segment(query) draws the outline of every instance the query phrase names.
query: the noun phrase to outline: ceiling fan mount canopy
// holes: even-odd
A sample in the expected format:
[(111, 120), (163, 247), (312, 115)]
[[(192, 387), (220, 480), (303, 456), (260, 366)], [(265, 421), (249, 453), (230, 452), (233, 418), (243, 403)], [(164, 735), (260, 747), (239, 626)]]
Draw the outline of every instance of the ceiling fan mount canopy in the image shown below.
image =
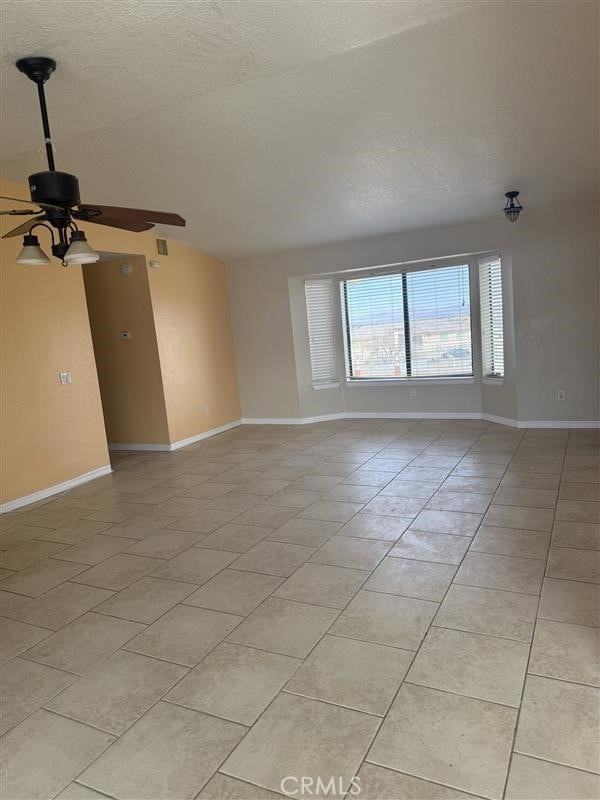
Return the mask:
[(37, 83), (44, 83), (49, 79), (56, 68), (56, 63), (53, 59), (46, 57), (39, 57), (33, 56), (19, 59), (16, 63), (17, 68), (33, 81)]
[[(30, 175), (28, 179), (31, 201), (39, 206), (38, 210), (24, 211), (18, 209), (0, 212), (7, 215), (32, 214), (33, 218), (5, 234), (2, 238), (23, 235), (31, 240), (33, 227), (45, 226), (52, 234), (52, 252), (66, 266), (70, 263), (88, 263), (99, 258), (88, 245), (82, 232), (78, 231), (76, 220), (137, 232), (148, 230), (159, 224), (185, 226), (185, 221), (179, 214), (151, 210), (81, 203), (78, 178), (74, 175), (56, 170), (44, 86), (56, 69), (56, 62), (49, 57), (31, 56), (16, 61), (16, 67), (37, 85), (45, 148), (49, 169)], [(33, 263), (29, 253), (26, 258), (17, 257), (17, 263)], [(41, 250), (36, 263), (46, 263), (47, 258)], [(29, 241), (23, 244), (31, 249), (34, 245)], [(57, 232), (57, 241), (54, 240), (53, 227)], [(24, 202), (17, 198), (2, 198)]]

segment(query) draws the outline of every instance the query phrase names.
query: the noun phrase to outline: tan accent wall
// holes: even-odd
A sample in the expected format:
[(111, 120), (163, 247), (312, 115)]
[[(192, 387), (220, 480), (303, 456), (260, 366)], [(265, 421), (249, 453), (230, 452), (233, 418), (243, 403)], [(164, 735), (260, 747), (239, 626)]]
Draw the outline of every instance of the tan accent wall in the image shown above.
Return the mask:
[(159, 269), (149, 268), (149, 279), (163, 380), (170, 436), (170, 441), (176, 442), (239, 419), (241, 415), (234, 343), (226, 269), (221, 261), (199, 252), (179, 241), (169, 240), (169, 256), (153, 256), (162, 263)]
[[(107, 436), (109, 443), (169, 443), (169, 434), (163, 386), (146, 262), (143, 256), (124, 256), (118, 259), (106, 260), (83, 266), (84, 282)], [(123, 276), (120, 269), (123, 264), (131, 266), (131, 274)], [(120, 336), (124, 330), (130, 335), (128, 340)]]
[[(70, 479), (109, 463), (105, 431), (81, 266), (63, 269), (54, 258), (49, 267), (20, 267), (14, 263), (21, 246), (20, 236), (1, 242), (0, 258), (2, 266), (2, 471), (1, 502), (6, 502)], [(83, 226), (94, 249), (113, 254), (132, 254), (161, 261), (159, 270), (146, 267), (163, 385), (169, 443), (191, 437), (240, 418), (240, 407), (225, 265), (183, 243), (168, 239), (169, 256), (156, 255), (154, 231), (138, 234), (95, 225)], [(1, 179), (0, 194), (27, 198), (27, 189), (21, 184)], [(74, 382), (69, 386), (60, 386), (58, 372), (71, 370)], [(1, 217), (2, 233), (17, 225), (20, 218)], [(39, 243), (49, 252), (48, 242), (42, 231)], [(0, 201), (2, 209), (15, 206), (9, 201)], [(145, 443), (128, 435), (126, 442)], [(159, 425), (163, 440), (167, 431)], [(154, 373), (152, 391), (157, 391)]]
[[(57, 261), (46, 267), (20, 267), (14, 262), (22, 246), (21, 236), (1, 241), (0, 259), (1, 267), (1, 408), (2, 456), (1, 499), (5, 502), (63, 482), (109, 463), (100, 398), (82, 277), (80, 267), (63, 269)], [(27, 197), (23, 186), (3, 180), (0, 184), (0, 194)], [(17, 226), (23, 217), (4, 217), (0, 218), (1, 234)], [(61, 371), (72, 372), (72, 385), (61, 385), (58, 378)], [(2, 208), (19, 206), (2, 200)]]

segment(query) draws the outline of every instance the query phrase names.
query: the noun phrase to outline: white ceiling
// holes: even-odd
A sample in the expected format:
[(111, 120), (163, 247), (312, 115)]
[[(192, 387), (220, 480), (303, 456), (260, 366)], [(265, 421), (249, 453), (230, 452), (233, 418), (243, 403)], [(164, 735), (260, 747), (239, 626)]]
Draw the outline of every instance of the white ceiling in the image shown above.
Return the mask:
[(475, 219), (500, 213), (506, 189), (518, 188), (527, 209), (596, 200), (598, 168), (598, 4), (593, 0), (310, 0), (200, 2), (196, 0), (109, 0), (101, 3), (84, 0), (2, 0), (2, 174), (18, 180), (44, 167), (39, 152), (41, 133), (34, 86), (12, 66), (23, 55), (50, 55), (60, 64), (47, 89), (58, 168), (79, 175), (84, 201), (173, 210), (187, 217), (188, 228), (167, 231), (204, 250), (226, 258)]

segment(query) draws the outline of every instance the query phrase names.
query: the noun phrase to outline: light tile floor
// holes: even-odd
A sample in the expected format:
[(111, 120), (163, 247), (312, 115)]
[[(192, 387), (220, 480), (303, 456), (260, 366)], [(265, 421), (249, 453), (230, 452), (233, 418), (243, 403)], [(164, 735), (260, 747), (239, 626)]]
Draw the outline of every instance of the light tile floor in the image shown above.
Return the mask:
[(515, 430), (482, 422), (369, 420), (332, 422), (300, 427), (241, 427), (173, 453), (116, 453), (113, 473), (55, 498), (4, 516), (0, 541), (2, 650), (2, 800), (117, 798), (121, 800), (268, 800), (283, 796), (341, 795), (359, 783), (366, 800), (436, 800), (440, 799), (581, 800), (599, 797), (599, 679), (600, 437), (591, 430)]

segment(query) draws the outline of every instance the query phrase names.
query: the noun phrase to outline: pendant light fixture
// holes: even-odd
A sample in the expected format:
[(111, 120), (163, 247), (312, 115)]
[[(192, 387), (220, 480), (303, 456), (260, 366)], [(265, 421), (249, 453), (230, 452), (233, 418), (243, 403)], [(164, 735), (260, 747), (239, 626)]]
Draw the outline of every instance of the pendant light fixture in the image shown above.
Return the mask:
[(90, 247), (83, 232), (79, 230), (74, 230), (71, 235), (70, 245), (63, 258), (65, 264), (83, 264), (94, 263), (99, 260), (99, 254)]
[(507, 219), (511, 222), (516, 222), (518, 219), (523, 207), (518, 200), (519, 191), (513, 190), (504, 193), (507, 200), (504, 210)]
[(38, 237), (31, 234), (26, 234), (23, 239), (23, 248), (16, 259), (16, 263), (21, 265), (42, 266), (50, 264), (50, 259), (40, 247)]

